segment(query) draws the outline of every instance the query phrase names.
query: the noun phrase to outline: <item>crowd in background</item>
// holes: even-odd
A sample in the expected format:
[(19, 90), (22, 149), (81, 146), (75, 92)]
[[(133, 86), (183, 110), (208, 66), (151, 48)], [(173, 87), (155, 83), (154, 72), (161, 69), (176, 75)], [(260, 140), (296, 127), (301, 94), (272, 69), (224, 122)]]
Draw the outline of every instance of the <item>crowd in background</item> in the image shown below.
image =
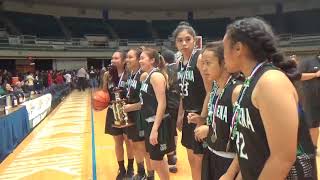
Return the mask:
[(68, 70), (70, 71), (62, 70), (58, 71), (52, 70), (48, 70), (46, 71), (42, 70), (38, 70), (33, 73), (33, 72), (22, 73), (18, 72), (17, 73), (8, 71), (5, 69), (0, 69), (0, 96), (6, 95), (12, 93), (18, 92), (29, 93), (33, 92), (34, 93), (41, 93), (45, 89), (50, 87), (54, 84), (62, 84), (66, 83), (70, 85), (72, 89), (78, 88), (80, 90), (84, 90), (88, 87), (97, 88), (101, 83), (101, 76), (100, 74), (105, 72), (105, 67), (101, 70), (91, 67), (89, 70), (82, 68), (79, 70)]

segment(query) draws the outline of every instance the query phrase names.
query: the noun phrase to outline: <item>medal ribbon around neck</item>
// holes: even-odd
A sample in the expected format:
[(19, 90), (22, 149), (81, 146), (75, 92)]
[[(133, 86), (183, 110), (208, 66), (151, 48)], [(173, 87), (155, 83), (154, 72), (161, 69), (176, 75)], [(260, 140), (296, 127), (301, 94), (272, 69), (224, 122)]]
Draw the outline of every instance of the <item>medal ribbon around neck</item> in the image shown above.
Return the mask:
[(133, 73), (134, 72), (131, 72), (129, 80), (131, 81), (129, 81), (130, 83), (128, 84), (127, 93), (127, 97), (129, 97), (130, 93), (130, 88), (131, 90), (132, 83), (136, 78), (136, 76), (140, 73), (141, 69), (141, 67), (135, 74), (133, 78), (132, 79)]
[[(218, 86), (216, 85), (214, 92), (214, 96), (213, 94), (212, 98), (210, 94), (210, 103), (209, 103), (211, 106), (209, 111), (212, 111), (211, 119), (211, 123), (213, 123), (210, 125), (216, 124), (215, 119), (215, 115), (217, 110), (218, 104), (218, 103), (221, 99), (224, 94), (226, 88), (232, 81), (231, 82), (232, 76), (230, 76), (226, 82), (223, 88), (220, 93), (219, 95), (218, 92)], [(213, 107), (212, 104), (213, 106), (213, 101), (215, 96), (217, 96), (216, 100)]]
[[(261, 67), (267, 62), (266, 61), (259, 63), (253, 70), (249, 77), (247, 78), (246, 79), (241, 89), (240, 93), (236, 102), (235, 101), (234, 112), (232, 119), (232, 121), (230, 131), (229, 138), (228, 142), (231, 138), (232, 140), (235, 138), (237, 130), (237, 128), (239, 121), (240, 115), (239, 117), (240, 109), (240, 103), (241, 103), (246, 92), (250, 85), (253, 78), (256, 73), (260, 68)], [(229, 142), (227, 143), (229, 144)]]
[[(150, 74), (149, 72), (145, 80), (141, 82), (143, 83), (141, 84), (144, 84), (152, 73), (157, 70), (160, 70), (157, 68), (153, 68), (150, 72)], [(141, 90), (140, 88), (140, 94), (139, 95), (141, 104), (143, 104), (143, 100)], [(143, 87), (142, 85), (141, 88)]]
[(190, 63), (192, 59), (192, 58), (197, 51), (197, 50), (194, 49), (192, 52), (186, 65), (186, 67), (184, 70), (183, 63), (184, 58), (181, 58), (180, 63), (180, 68), (181, 70), (179, 71), (183, 71), (182, 80), (181, 78), (182, 87), (184, 87), (186, 83), (186, 73), (189, 67), (191, 67), (190, 64)]
[(117, 88), (120, 88), (121, 82), (123, 78), (124, 74), (124, 72), (122, 72), (121, 76), (118, 83)]

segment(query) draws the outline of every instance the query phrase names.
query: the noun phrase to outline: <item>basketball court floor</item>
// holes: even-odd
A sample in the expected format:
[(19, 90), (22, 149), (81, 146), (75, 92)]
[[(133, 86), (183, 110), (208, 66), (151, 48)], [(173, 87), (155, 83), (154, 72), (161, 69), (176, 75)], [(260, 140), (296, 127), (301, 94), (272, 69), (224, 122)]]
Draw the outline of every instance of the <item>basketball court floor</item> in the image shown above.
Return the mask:
[[(114, 180), (117, 174), (118, 167), (115, 155), (112, 136), (104, 134), (106, 110), (99, 112), (92, 111), (91, 106), (91, 94), (88, 90), (84, 92), (73, 91), (58, 107), (54, 109), (46, 119), (29, 134), (27, 138), (0, 164), (0, 180), (33, 180), (80, 179), (90, 180), (94, 177), (99, 180)], [(178, 160), (177, 164), (178, 170), (177, 174), (170, 174), (171, 180), (191, 180), (191, 172), (188, 163), (186, 151), (178, 142), (177, 152)], [(320, 171), (318, 165), (318, 176)], [(316, 157), (319, 163), (319, 156)]]

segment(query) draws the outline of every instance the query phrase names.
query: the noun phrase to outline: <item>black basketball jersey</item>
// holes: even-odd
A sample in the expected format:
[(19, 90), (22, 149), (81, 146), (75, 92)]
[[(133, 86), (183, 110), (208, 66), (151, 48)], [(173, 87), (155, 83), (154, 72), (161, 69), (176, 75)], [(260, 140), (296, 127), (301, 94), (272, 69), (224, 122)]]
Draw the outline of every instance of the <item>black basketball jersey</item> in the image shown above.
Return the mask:
[(180, 94), (183, 98), (183, 108), (186, 110), (190, 110), (200, 112), (202, 109), (203, 104), (206, 94), (206, 93), (203, 80), (199, 70), (196, 65), (197, 64), (197, 60), (200, 53), (200, 51), (196, 51), (192, 56), (188, 64), (184, 65), (182, 61), (180, 62), (179, 63), (178, 80), (180, 88)]
[[(130, 104), (138, 103), (140, 100), (140, 93), (141, 83), (140, 78), (141, 74), (142, 74), (140, 70), (134, 74), (130, 74), (127, 81), (127, 103)], [(138, 111), (132, 111), (127, 113), (129, 118), (130, 119), (134, 122), (136, 122), (137, 119), (140, 118), (140, 110), (136, 110)]]
[(127, 77), (126, 72), (123, 72), (120, 76), (120, 77), (119, 81), (113, 82), (115, 81), (109, 81), (108, 86), (108, 92), (109, 90), (111, 100), (115, 100), (115, 91), (120, 90), (120, 97), (121, 99), (125, 99), (126, 97), (127, 90), (125, 89), (127, 89), (126, 84), (127, 86)]
[(151, 79), (151, 75), (155, 72), (159, 72), (159, 70), (157, 69), (153, 69), (148, 75), (148, 76), (145, 81), (142, 82), (140, 91), (142, 100), (142, 104), (141, 111), (142, 114), (145, 119), (152, 116), (156, 115), (157, 108), (158, 104), (154, 90), (150, 81)]
[(140, 80), (141, 72), (140, 70), (134, 74), (131, 74), (128, 79), (127, 82), (127, 93), (128, 103), (132, 104), (134, 103), (138, 103), (140, 100), (139, 93), (140, 95), (141, 82)]
[(180, 98), (179, 91), (180, 93), (179, 86), (178, 79), (177, 79), (178, 65), (177, 63), (174, 63), (167, 65), (168, 78), (169, 86), (167, 100), (167, 105), (168, 109), (175, 111), (176, 110), (179, 108)]
[[(267, 139), (265, 130), (259, 110), (255, 107), (251, 101), (252, 93), (257, 83), (260, 78), (266, 71), (271, 70), (278, 70), (277, 68), (269, 64), (266, 64), (259, 68), (254, 76), (251, 81), (250, 85), (247, 89), (240, 104), (239, 121), (237, 128), (236, 145), (239, 163), (243, 179), (250, 180), (257, 180), (267, 160), (270, 155), (270, 151)], [(310, 137), (299, 135), (302, 133), (301, 124), (299, 123), (298, 141), (298, 145), (302, 145), (302, 147), (306, 152), (310, 152), (310, 146), (311, 142)], [(296, 168), (300, 165), (297, 158), (296, 162), (289, 173), (290, 177), (294, 177), (294, 179), (298, 179), (298, 175), (304, 175), (305, 167), (301, 168)], [(305, 166), (310, 166), (306, 162)], [(307, 146), (305, 142), (309, 142)]]
[[(234, 79), (230, 79), (228, 83), (227, 83), (224, 91), (221, 97), (217, 96), (216, 95), (213, 99), (211, 110), (213, 112), (215, 107), (215, 109), (216, 109), (214, 114), (215, 118), (213, 123), (215, 122), (216, 129), (214, 130), (212, 125), (210, 125), (209, 133), (208, 135), (207, 142), (209, 147), (217, 151), (221, 151), (225, 152), (227, 148), (228, 141), (230, 140), (228, 152), (236, 152), (235, 146), (235, 142), (233, 142), (230, 138), (229, 140), (230, 134), (230, 129), (232, 121), (233, 112), (232, 95), (233, 91), (237, 85), (239, 85), (241, 82)], [(217, 138), (216, 140), (213, 140), (212, 136), (214, 131), (216, 132)], [(215, 104), (217, 104), (216, 108)]]

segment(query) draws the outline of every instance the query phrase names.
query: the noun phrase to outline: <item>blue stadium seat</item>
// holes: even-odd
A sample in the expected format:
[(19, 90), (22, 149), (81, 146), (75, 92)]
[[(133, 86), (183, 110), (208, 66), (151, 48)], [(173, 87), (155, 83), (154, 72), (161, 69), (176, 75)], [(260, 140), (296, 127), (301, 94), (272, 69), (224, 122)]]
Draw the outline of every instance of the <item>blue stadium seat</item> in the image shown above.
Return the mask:
[(71, 31), (72, 37), (82, 37), (87, 34), (94, 34), (107, 35), (108, 37), (112, 37), (107, 27), (108, 25), (102, 20), (104, 19), (87, 18), (67, 17), (61, 17), (61, 20), (70, 31)]
[(53, 16), (24, 13), (16, 12), (12, 12), (6, 11), (8, 12), (4, 12), (4, 15), (10, 19), (16, 27), (20, 30), (22, 34), (29, 35), (33, 35), (44, 38), (64, 38), (64, 35), (59, 25), (56, 20)]
[(208, 39), (222, 39), (225, 33), (227, 25), (232, 21), (228, 18), (219, 18), (217, 19), (203, 19), (195, 20), (193, 23), (193, 25), (198, 35), (200, 35)]
[(109, 23), (116, 32), (121, 39), (142, 39), (147, 40), (152, 39), (152, 33), (149, 31), (148, 24), (146, 21), (140, 20), (110, 20)]
[(152, 27), (156, 30), (158, 34), (160, 39), (167, 39), (169, 35), (170, 37), (172, 34), (172, 33), (175, 29), (181, 20), (156, 20), (152, 21)]

